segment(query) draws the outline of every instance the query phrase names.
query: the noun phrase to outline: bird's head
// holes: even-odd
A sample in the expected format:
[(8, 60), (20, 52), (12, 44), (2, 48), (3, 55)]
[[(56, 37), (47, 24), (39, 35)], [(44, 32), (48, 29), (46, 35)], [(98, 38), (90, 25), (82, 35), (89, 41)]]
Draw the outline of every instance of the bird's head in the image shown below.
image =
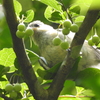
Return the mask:
[(54, 30), (52, 26), (45, 24), (42, 22), (38, 20), (36, 21), (34, 21), (29, 24), (28, 27), (31, 27), (35, 33), (39, 33), (48, 31), (53, 30)]

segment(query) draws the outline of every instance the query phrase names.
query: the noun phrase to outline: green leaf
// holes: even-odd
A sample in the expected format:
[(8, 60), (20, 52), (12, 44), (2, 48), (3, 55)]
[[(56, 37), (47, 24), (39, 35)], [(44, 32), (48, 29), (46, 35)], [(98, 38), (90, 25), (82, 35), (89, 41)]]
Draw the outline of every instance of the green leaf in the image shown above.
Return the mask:
[(77, 94), (81, 94), (85, 89), (82, 87), (80, 87), (76, 86)]
[[(48, 79), (44, 77), (47, 75), (47, 71), (40, 69), (38, 69), (37, 72), (40, 77), (44, 79)], [(48, 73), (48, 77), (51, 77), (49, 75), (51, 74)]]
[(59, 62), (59, 63), (49, 69), (48, 72), (55, 73), (56, 73), (61, 65), (62, 62)]
[(96, 28), (96, 33), (98, 36), (99, 38), (100, 36), (100, 26)]
[(28, 22), (27, 23), (32, 21), (34, 17), (34, 11), (32, 10), (28, 10), (26, 13), (27, 15), (24, 21), (24, 22)]
[(66, 80), (64, 84), (64, 87), (61, 92), (60, 95), (64, 95), (68, 94), (71, 95), (75, 95), (77, 92), (75, 86), (75, 82), (70, 80)]
[(21, 11), (22, 11), (22, 7), (20, 3), (16, 0), (14, 0), (14, 5), (15, 11), (17, 15), (18, 16), (19, 16)]
[(83, 95), (88, 96), (94, 97), (95, 95), (92, 90), (86, 89), (88, 90), (84, 90), (82, 93)]
[(75, 23), (79, 22), (83, 22), (83, 21), (85, 17), (86, 16), (81, 16), (83, 15), (76, 17), (75, 19)]
[(10, 67), (7, 67), (0, 65), (0, 77), (1, 77), (10, 70)]
[(64, 15), (64, 13), (60, 12), (57, 11), (52, 8), (53, 7), (48, 6), (45, 11), (44, 15), (46, 19), (52, 22), (59, 23), (63, 22), (66, 18)]
[(80, 28), (80, 26), (82, 23), (85, 17), (86, 16), (81, 16), (83, 15), (76, 17), (74, 23), (75, 21), (75, 25), (76, 23)]
[(99, 28), (100, 28), (100, 19), (98, 19), (95, 24), (94, 27)]
[(81, 10), (80, 6), (75, 6), (77, 5), (73, 6), (69, 9), (69, 10), (77, 14), (80, 14), (80, 10)]
[[(87, 68), (85, 70), (81, 71), (78, 73), (76, 81), (78, 85), (85, 85), (87, 87), (89, 86), (89, 84), (86, 84), (87, 82), (91, 82), (91, 81), (98, 82), (98, 78), (100, 77), (100, 70), (95, 68)], [(95, 80), (95, 81), (94, 80)]]
[(93, 30), (93, 27), (88, 34), (86, 38), (86, 40), (92, 39), (90, 38), (95, 34), (95, 30)]
[(91, 4), (91, 2), (94, 0), (76, 0), (72, 6), (75, 5), (80, 6), (81, 9), (80, 13), (81, 15), (85, 15), (87, 11)]
[(47, 79), (52, 79), (56, 74), (61, 64), (62, 63), (58, 63), (58, 64), (54, 66), (48, 70), (44, 70), (38, 69), (37, 71), (38, 75), (44, 79), (49, 80)]
[[(3, 78), (3, 80), (4, 80), (5, 80), (5, 81), (2, 81), (1, 80), (0, 78), (0, 82), (0, 89), (5, 89), (6, 84), (9, 84), (7, 83), (9, 82), (4, 79), (6, 79), (7, 79), (5, 75)], [(4, 90), (3, 91), (4, 93)], [(1, 99), (0, 98), (0, 100), (1, 100)]]
[(4, 48), (4, 49), (0, 51), (0, 65), (7, 66), (13, 66), (14, 64), (14, 60), (16, 57), (14, 52), (12, 48)]
[(60, 3), (66, 7), (66, 9), (70, 7), (74, 2), (75, 4), (75, 0), (58, 0)]
[[(1, 31), (0, 31), (0, 50), (6, 47), (12, 47), (12, 39), (11, 39), (10, 30), (9, 30), (8, 26), (4, 19), (2, 19), (2, 21), (0, 20), (0, 29)], [(2, 22), (3, 21), (3, 22)], [(2, 24), (1, 24), (2, 23)]]
[(70, 72), (67, 78), (70, 79), (75, 79), (77, 74), (78, 65), (80, 60), (81, 60), (82, 57), (80, 55), (76, 60), (71, 70), (71, 74)]
[(27, 52), (33, 66), (37, 61), (38, 63), (39, 58), (40, 59), (39, 55), (38, 55), (34, 52), (30, 50), (26, 49), (26, 53)]
[(57, 11), (62, 12), (63, 12), (61, 7), (60, 3), (55, 0), (37, 0), (51, 7)]
[(77, 85), (82, 86), (86, 88), (90, 89), (94, 92), (96, 96), (100, 98), (100, 94), (99, 96), (100, 90), (100, 70), (95, 68), (88, 68), (78, 73), (77, 77), (76, 82)]

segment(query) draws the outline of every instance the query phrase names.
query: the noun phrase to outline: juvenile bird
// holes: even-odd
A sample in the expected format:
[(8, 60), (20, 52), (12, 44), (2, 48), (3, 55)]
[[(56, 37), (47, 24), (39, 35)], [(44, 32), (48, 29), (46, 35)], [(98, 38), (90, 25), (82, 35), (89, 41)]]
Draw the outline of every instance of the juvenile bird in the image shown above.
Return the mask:
[[(52, 67), (56, 64), (63, 61), (65, 57), (67, 54), (67, 50), (63, 50), (60, 46), (54, 46), (54, 43), (53, 45), (52, 41), (57, 35), (63, 42), (65, 38), (61, 30), (54, 29), (52, 26), (45, 24), (42, 22), (38, 20), (36, 21), (31, 22), (28, 26), (32, 28), (34, 32), (33, 37), (32, 35), (33, 39), (33, 40), (38, 47), (39, 47), (40, 53), (41, 55), (40, 56), (45, 58), (47, 65), (47, 66), (51, 68)], [(99, 68), (100, 60), (100, 52), (96, 49), (90, 46), (89, 46), (87, 42), (84, 42), (83, 46), (81, 50), (81, 54), (79, 54), (83, 57), (82, 58), (79, 63), (78, 68), (79, 71), (89, 67), (92, 67)], [(70, 34), (66, 36), (66, 39), (68, 42), (70, 44), (74, 36), (74, 33), (70, 33)]]

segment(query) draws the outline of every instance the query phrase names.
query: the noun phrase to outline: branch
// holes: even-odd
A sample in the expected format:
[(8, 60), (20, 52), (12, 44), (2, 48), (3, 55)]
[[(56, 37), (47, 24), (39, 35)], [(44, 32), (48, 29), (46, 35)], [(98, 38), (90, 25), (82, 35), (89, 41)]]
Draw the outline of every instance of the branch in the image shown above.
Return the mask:
[(36, 100), (47, 100), (45, 99), (47, 95), (46, 89), (45, 91), (43, 88), (42, 88), (37, 80), (37, 78), (34, 71), (33, 70), (31, 63), (27, 55), (26, 54), (24, 44), (22, 40), (22, 39), (17, 38), (15, 33), (16, 33), (18, 23), (17, 20), (15, 13), (13, 4), (13, 0), (3, 0), (3, 5), (5, 9), (5, 12), (6, 18), (9, 28), (10, 29), (13, 43), (13, 48), (17, 57), (18, 61), (22, 71), (22, 73), (26, 82), (28, 86), (30, 91)]
[(71, 44), (71, 47), (69, 51), (68, 52), (67, 57), (66, 55), (65, 59), (62, 64), (59, 70), (52, 83), (48, 90), (49, 94), (49, 100), (57, 100), (58, 95), (59, 95), (61, 90), (62, 90), (64, 82), (65, 82), (66, 78), (69, 74), (70, 72), (71, 74), (71, 69), (73, 66), (75, 62), (75, 61), (79, 54), (85, 39), (92, 27), (95, 23), (97, 20), (99, 12), (99, 10), (90, 10), (92, 9), (88, 10), (88, 11), (84, 20), (79, 30), (76, 34)]

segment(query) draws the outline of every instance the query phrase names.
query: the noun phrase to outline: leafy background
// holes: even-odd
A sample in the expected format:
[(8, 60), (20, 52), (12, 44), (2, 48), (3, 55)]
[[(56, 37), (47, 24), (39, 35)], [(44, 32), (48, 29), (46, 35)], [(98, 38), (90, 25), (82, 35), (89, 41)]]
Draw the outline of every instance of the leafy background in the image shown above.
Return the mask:
[[(62, 10), (61, 6), (59, 6), (57, 1), (61, 2), (62, 3), (61, 1), (63, 1), (63, 3), (68, 10), (70, 15), (71, 15), (72, 19), (74, 22), (79, 24), (80, 25), (79, 23), (82, 22), (90, 5), (93, 0), (51, 0), (18, 0), (20, 4), (19, 5), (17, 4), (18, 2), (15, 1), (15, 5), (17, 16), (19, 16), (21, 19), (21, 15), (24, 14), (26, 17), (25, 22), (29, 22), (33, 20), (40, 20), (47, 24), (49, 24), (56, 28), (57, 28), (59, 23), (60, 25), (66, 18), (66, 12), (64, 11), (64, 7)], [(86, 69), (79, 73), (78, 78), (77, 77), (76, 81), (66, 80), (64, 87), (58, 99), (59, 100), (68, 100), (99, 100), (100, 96), (99, 94), (100, 92), (100, 72), (98, 69), (88, 68), (90, 69)], [(11, 80), (11, 76), (17, 76), (21, 77), (21, 72), (17, 70), (19, 69), (17, 64), (16, 57), (12, 48), (13, 47), (12, 40), (8, 26), (4, 16), (3, 11), (1, 7), (2, 2), (0, 0), (0, 70), (1, 68), (0, 75), (0, 86), (1, 92), (3, 92), (5, 88), (5, 85)], [(52, 80), (46, 80), (44, 76), (48, 76), (46, 78), (49, 78), (54, 69), (52, 69), (48, 71), (44, 71), (37, 62), (39, 58), (37, 54), (39, 54), (39, 51), (37, 46), (33, 43), (32, 42), (32, 47), (30, 47), (30, 40), (28, 39), (25, 40), (26, 51), (31, 60), (35, 71), (37, 71), (37, 77), (39, 77), (40, 82), (44, 84), (49, 83), (51, 83)], [(25, 84), (23, 80), (20, 79), (19, 82), (23, 87), (23, 88), (21, 92), (22, 95), (25, 90), (28, 91), (26, 95), (31, 99), (29, 100), (33, 100), (32, 96), (29, 93), (27, 85)], [(95, 27), (99, 27), (98, 25), (99, 21)], [(44, 87), (47, 88), (48, 88), (48, 86)], [(89, 35), (89, 39), (90, 37), (91, 35)], [(40, 72), (40, 76), (38, 75)], [(16, 77), (14, 80), (16, 81)], [(19, 6), (22, 6), (22, 8), (20, 7)], [(0, 99), (3, 100), (1, 97)], [(91, 34), (93, 35), (94, 33)], [(31, 16), (30, 14), (31, 12)], [(96, 98), (95, 96), (96, 94)]]

